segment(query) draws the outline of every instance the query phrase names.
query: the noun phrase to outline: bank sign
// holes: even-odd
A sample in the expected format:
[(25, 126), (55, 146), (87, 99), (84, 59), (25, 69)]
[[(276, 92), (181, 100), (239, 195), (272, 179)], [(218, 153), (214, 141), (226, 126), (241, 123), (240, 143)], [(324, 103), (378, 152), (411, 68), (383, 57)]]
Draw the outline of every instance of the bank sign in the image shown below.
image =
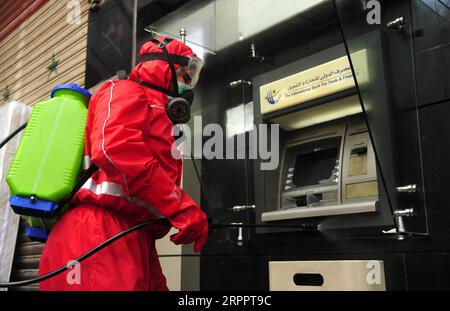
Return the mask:
[(267, 84), (260, 87), (260, 93), (261, 113), (265, 114), (276, 111), (307, 102), (351, 88), (355, 86), (351, 69), (347, 56), (342, 57), (309, 69)]

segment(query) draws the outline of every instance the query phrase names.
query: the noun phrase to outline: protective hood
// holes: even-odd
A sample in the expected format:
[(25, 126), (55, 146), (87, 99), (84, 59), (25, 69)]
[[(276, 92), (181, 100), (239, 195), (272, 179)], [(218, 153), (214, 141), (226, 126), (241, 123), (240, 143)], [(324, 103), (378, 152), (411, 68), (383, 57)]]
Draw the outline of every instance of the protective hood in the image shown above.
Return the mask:
[[(169, 64), (165, 61), (161, 60), (155, 60), (151, 61), (147, 61), (137, 64), (130, 74), (129, 78), (130, 80), (146, 82), (159, 86), (166, 89), (170, 88), (172, 76)], [(171, 40), (166, 46), (168, 53), (187, 57), (196, 56), (190, 47), (177, 40)], [(143, 44), (140, 50), (140, 55), (156, 52), (161, 53), (162, 49), (157, 46), (154, 42), (149, 41)], [(167, 100), (167, 95), (157, 91), (152, 90), (155, 97), (160, 98), (165, 101)], [(159, 37), (158, 40), (163, 41), (166, 37)], [(180, 65), (174, 64), (176, 71)]]

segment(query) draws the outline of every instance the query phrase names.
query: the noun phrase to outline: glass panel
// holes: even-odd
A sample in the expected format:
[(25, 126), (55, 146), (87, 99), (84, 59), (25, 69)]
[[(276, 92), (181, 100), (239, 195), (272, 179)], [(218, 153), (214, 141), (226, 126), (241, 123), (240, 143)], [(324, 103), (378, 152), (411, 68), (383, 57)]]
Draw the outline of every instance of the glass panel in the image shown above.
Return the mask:
[(156, 21), (148, 26), (147, 30), (173, 37), (179, 38), (180, 29), (183, 28), (188, 31), (188, 42), (195, 44), (211, 52), (215, 53), (224, 49), (240, 41), (253, 37), (262, 32), (270, 29), (320, 4), (323, 0), (307, 0), (294, 2), (290, 0), (278, 0), (275, 8), (272, 0), (247, 1), (237, 0), (194, 0), (189, 2), (180, 9), (175, 11)]
[[(347, 51), (356, 79), (359, 95), (369, 127), (380, 170), (399, 231), (417, 234), (428, 234), (426, 204), (424, 195), (416, 89), (412, 23), (414, 23), (409, 1), (386, 2), (367, 9), (360, 0), (335, 0), (336, 8)], [(379, 14), (382, 18), (382, 24), (369, 23), (372, 14)], [(415, 185), (416, 191), (408, 191), (408, 185)], [(390, 27), (386, 26), (390, 21), (395, 21)], [(372, 1), (378, 4), (382, 1)]]
[[(157, 35), (168, 35), (173, 38), (179, 38), (180, 28), (185, 28), (187, 32), (187, 43), (199, 57), (206, 61), (199, 82), (194, 91), (194, 101), (191, 107), (191, 120), (185, 127), (187, 140), (182, 148), (185, 155), (183, 174), (183, 186), (213, 221), (224, 223), (254, 223), (253, 210), (245, 210), (240, 213), (233, 212), (232, 206), (245, 206), (253, 204), (250, 167), (249, 161), (245, 156), (249, 146), (238, 145), (237, 141), (242, 139), (253, 126), (253, 112), (251, 94), (251, 85), (245, 82), (239, 58), (243, 56), (221, 58), (215, 53), (216, 23), (216, 1), (191, 1), (170, 12), (164, 11), (156, 2), (140, 1), (137, 19), (137, 52), (142, 43)], [(212, 234), (203, 253), (209, 254), (238, 253), (242, 248), (241, 242), (248, 239), (249, 230), (234, 228), (225, 228)], [(216, 132), (206, 135), (207, 126), (222, 129), (222, 133)], [(215, 138), (223, 147), (208, 148), (207, 144), (212, 142)], [(192, 154), (195, 159), (190, 159)]]
[[(215, 152), (215, 158), (206, 145), (211, 138), (204, 135), (203, 140), (204, 145), (203, 159), (197, 161), (201, 161), (202, 171), (203, 194), (201, 204), (212, 220), (227, 224), (236, 223), (248, 224), (254, 221), (250, 219), (253, 211), (248, 209), (241, 212), (233, 212), (232, 207), (237, 206), (245, 206), (253, 204), (249, 197), (252, 190), (249, 184), (250, 175), (249, 168), (249, 161), (246, 157), (248, 145), (238, 143), (243, 141), (249, 128), (248, 124), (252, 124), (253, 111), (249, 109), (249, 105), (244, 98), (244, 90), (249, 87), (243, 82), (242, 72), (239, 62), (233, 59), (229, 59), (217, 66), (218, 60), (216, 55), (210, 55), (202, 75), (201, 89), (196, 93), (201, 100), (201, 118), (204, 131), (207, 126), (218, 124), (224, 131), (224, 137), (220, 140), (223, 144), (223, 150), (219, 153)], [(225, 228), (212, 234), (205, 252), (210, 254), (231, 253), (239, 253), (242, 249), (244, 240), (248, 240), (248, 230), (236, 228)]]
[(90, 11), (89, 13), (87, 62), (86, 67), (86, 80), (85, 84), (87, 88), (93, 87), (99, 83), (108, 79), (115, 75), (119, 71), (123, 70), (129, 73), (131, 69), (132, 55), (133, 17), (133, 1), (123, 0), (104, 0), (101, 5), (101, 9), (97, 11)]

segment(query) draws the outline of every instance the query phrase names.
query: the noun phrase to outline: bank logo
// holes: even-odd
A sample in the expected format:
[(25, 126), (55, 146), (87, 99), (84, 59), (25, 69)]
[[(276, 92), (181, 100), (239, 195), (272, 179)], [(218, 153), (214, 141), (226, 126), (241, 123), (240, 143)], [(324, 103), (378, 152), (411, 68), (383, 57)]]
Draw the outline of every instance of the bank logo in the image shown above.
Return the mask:
[(281, 98), (280, 90), (269, 90), (265, 98), (268, 103), (272, 105), (278, 103)]

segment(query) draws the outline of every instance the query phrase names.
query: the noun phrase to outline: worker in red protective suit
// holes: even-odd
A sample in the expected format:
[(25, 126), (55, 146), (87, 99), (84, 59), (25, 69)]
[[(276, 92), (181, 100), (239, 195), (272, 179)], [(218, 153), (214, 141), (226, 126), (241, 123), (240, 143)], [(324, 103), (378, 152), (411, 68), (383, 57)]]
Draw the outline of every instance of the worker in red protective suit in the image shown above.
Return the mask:
[[(99, 169), (83, 186), (72, 199), (73, 206), (57, 222), (51, 231), (40, 261), (40, 276), (68, 263), (112, 236), (141, 222), (166, 218), (179, 232), (170, 238), (175, 244), (195, 242), (194, 249), (198, 253), (206, 242), (208, 231), (207, 217), (196, 204), (180, 187), (182, 165), (181, 160), (172, 156), (174, 141), (172, 134), (173, 125), (166, 111), (170, 95), (177, 96), (176, 87), (181, 91), (186, 88), (193, 88), (197, 82), (202, 63), (188, 46), (176, 40), (162, 38), (145, 43), (139, 53), (149, 57), (134, 68), (128, 80), (107, 81), (90, 100), (86, 131), (85, 160), (96, 165)], [(110, 245), (65, 273), (40, 283), (41, 290), (167, 290), (166, 281), (161, 269), (155, 247), (155, 240), (167, 234), (169, 227), (151, 226), (132, 233)]]

